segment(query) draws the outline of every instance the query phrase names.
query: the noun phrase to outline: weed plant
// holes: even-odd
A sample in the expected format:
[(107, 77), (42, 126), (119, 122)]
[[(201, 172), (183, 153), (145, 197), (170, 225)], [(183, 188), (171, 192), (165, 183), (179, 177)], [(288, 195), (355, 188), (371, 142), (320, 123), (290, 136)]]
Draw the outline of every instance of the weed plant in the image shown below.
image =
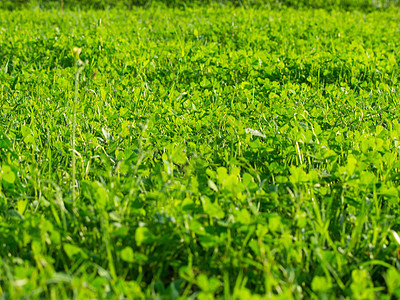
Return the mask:
[[(399, 170), (400, 166), (399, 81), (400, 11), (394, 8), (384, 11), (266, 10), (214, 6), (180, 9), (151, 7), (147, 9), (71, 12), (28, 10), (0, 12), (0, 291), (4, 299), (31, 298), (123, 298), (186, 299), (329, 298), (392, 299), (400, 296), (400, 249)], [(79, 59), (87, 62), (84, 68), (76, 69), (77, 58), (72, 52), (73, 47), (82, 48)], [(74, 87), (79, 78), (79, 97)]]

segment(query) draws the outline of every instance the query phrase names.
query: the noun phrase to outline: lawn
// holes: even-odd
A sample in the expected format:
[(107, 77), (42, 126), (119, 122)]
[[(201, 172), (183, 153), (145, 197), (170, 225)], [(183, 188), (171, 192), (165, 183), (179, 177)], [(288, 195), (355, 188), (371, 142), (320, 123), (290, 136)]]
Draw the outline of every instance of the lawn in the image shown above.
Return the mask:
[(147, 6), (143, 8), (100, 10), (41, 9), (0, 10), (0, 299), (63, 298), (133, 299), (255, 299), (267, 297), (281, 299), (317, 298), (324, 299), (392, 299), (400, 296), (400, 122), (399, 66), (400, 56), (400, 9), (330, 9), (270, 7), (249, 7), (215, 4), (187, 7)]

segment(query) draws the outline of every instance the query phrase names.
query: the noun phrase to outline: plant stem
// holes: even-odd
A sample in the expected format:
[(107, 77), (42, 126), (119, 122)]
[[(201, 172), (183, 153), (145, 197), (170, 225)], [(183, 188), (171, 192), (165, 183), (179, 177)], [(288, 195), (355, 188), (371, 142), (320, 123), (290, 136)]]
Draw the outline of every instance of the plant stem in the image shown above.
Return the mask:
[(76, 127), (76, 109), (78, 98), (79, 76), (79, 68), (76, 61), (75, 68), (75, 95), (73, 105), (73, 112), (72, 133), (72, 194), (73, 204), (75, 204), (76, 196), (75, 190), (76, 182), (76, 160), (75, 153)]

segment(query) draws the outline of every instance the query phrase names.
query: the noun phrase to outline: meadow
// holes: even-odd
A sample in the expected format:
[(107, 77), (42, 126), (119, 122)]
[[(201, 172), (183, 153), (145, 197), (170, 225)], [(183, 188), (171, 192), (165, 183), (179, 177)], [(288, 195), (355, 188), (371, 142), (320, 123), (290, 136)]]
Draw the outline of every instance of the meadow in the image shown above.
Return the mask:
[(400, 173), (400, 99), (399, 90), (400, 8), (357, 10), (277, 7), (265, 8), (214, 4), (181, 8), (152, 5), (144, 8), (100, 10), (38, 9), (0, 10), (0, 299), (188, 299), (301, 299), (391, 299), (400, 297)]

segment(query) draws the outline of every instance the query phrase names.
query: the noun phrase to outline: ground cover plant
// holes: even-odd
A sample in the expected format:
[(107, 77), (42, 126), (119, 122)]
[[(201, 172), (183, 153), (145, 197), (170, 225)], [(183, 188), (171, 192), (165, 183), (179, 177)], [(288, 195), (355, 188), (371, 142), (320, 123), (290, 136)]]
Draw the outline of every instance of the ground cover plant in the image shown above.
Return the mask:
[(261, 9), (217, 5), (180, 9), (157, 6), (127, 10), (84, 11), (32, 10), (0, 11), (0, 293), (4, 299), (25, 298), (152, 298), (247, 299), (260, 297), (293, 298), (357, 298), (364, 299), (400, 297), (400, 254), (399, 167), (400, 136), (398, 79), (399, 73), (400, 9), (360, 11), (305, 9)]
[(349, 10), (355, 9), (360, 10), (386, 9), (392, 6), (400, 6), (400, 0), (194, 0), (190, 1), (184, 0), (3, 0), (0, 4), (0, 9), (5, 9), (12, 10), (24, 8), (59, 9), (79, 10), (94, 9), (111, 9), (115, 8), (122, 9), (132, 9), (136, 7), (149, 7), (153, 5), (161, 5), (178, 8), (184, 8), (214, 4), (223, 5), (231, 5), (236, 7), (277, 8), (291, 7), (296, 8), (323, 8), (328, 9), (337, 8)]

